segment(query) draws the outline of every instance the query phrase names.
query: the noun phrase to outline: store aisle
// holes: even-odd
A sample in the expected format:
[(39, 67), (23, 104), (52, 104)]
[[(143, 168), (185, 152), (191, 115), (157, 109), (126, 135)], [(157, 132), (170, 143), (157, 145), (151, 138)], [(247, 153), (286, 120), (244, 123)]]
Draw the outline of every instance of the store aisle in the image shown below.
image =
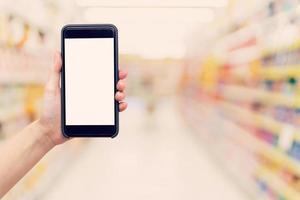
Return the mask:
[(211, 160), (204, 150), (200, 147), (200, 143), (189, 129), (184, 124), (181, 120), (179, 114), (176, 110), (176, 102), (167, 102), (161, 105), (153, 117), (147, 117), (139, 102), (131, 100), (129, 110), (125, 113), (121, 113), (121, 131), (119, 136), (115, 139), (92, 139), (86, 149), (77, 160), (52, 188), (45, 193), (44, 200), (77, 200), (90, 199), (117, 200), (122, 199), (141, 200), (165, 199), (180, 200), (184, 199), (235, 200), (239, 200), (248, 199), (243, 194), (236, 186)]

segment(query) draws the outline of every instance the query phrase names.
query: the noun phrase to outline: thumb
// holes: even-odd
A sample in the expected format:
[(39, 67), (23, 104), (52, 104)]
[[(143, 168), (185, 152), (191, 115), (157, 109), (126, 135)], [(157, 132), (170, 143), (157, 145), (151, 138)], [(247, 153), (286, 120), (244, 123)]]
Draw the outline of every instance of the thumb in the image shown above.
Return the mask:
[(54, 57), (54, 62), (52, 67), (50, 71), (50, 75), (47, 84), (47, 89), (52, 90), (56, 90), (54, 89), (61, 87), (59, 86), (60, 82), (60, 73), (62, 65), (61, 56), (59, 52), (55, 52)]

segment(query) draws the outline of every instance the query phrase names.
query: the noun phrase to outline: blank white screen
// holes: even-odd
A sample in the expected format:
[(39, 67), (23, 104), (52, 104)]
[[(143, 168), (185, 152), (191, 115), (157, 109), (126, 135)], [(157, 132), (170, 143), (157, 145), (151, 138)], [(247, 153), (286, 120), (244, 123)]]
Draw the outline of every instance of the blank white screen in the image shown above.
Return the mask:
[(114, 42), (113, 38), (70, 38), (65, 40), (65, 86), (66, 120), (66, 125), (114, 125), (114, 46)]

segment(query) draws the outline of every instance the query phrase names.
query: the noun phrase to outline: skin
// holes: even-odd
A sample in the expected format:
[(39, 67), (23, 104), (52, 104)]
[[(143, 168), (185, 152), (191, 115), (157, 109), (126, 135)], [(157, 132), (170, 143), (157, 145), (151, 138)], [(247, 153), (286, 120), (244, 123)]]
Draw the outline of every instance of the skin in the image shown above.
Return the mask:
[[(27, 126), (19, 133), (1, 144), (0, 149), (0, 199), (44, 156), (48, 152), (57, 145), (62, 144), (70, 139), (64, 137), (61, 132), (61, 128), (60, 87), (60, 74), (62, 63), (60, 54), (57, 52), (54, 56), (54, 63), (50, 73), (49, 79), (45, 87), (44, 102), (41, 118)], [(115, 96), (115, 99), (120, 102), (119, 107), (120, 112), (127, 109), (127, 103), (123, 101), (125, 97), (124, 91), (126, 86), (124, 80), (128, 74), (123, 71), (119, 71), (119, 81), (117, 85), (118, 91)]]

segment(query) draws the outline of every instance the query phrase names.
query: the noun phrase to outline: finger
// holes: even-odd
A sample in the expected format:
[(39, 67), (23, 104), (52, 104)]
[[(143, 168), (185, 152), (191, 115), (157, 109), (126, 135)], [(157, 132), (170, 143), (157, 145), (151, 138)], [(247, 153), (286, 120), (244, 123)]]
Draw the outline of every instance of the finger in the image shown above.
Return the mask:
[(54, 55), (54, 59), (53, 66), (50, 71), (50, 75), (49, 79), (47, 83), (47, 87), (48, 89), (52, 89), (59, 88), (60, 77), (60, 73), (62, 65), (61, 57), (60, 53), (56, 52)]
[(61, 72), (62, 64), (62, 60), (60, 52), (56, 51), (54, 54), (54, 64), (53, 71), (58, 74)]
[(124, 81), (123, 80), (119, 80), (121, 81), (118, 81), (117, 86), (117, 90), (122, 91), (124, 91), (126, 87), (126, 85)]
[(117, 101), (121, 101), (125, 99), (125, 94), (122, 92), (117, 92), (115, 96), (115, 98)]
[(126, 78), (128, 73), (127, 72), (123, 70), (119, 70), (119, 79), (121, 79), (121, 80)]
[(119, 105), (119, 111), (121, 112), (125, 110), (126, 110), (126, 109), (128, 105), (126, 102), (121, 102)]

